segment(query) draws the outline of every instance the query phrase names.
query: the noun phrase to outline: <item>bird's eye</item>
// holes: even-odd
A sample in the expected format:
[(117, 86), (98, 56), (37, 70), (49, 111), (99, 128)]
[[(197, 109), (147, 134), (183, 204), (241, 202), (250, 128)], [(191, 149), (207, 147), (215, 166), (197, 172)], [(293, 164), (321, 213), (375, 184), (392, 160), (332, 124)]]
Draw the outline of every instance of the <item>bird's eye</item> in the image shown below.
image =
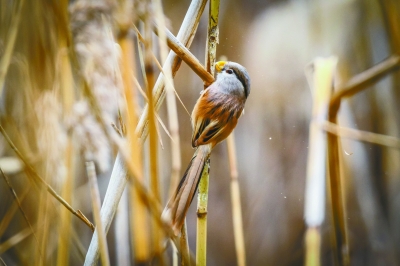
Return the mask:
[(233, 74), (233, 70), (229, 69), (225, 71), (227, 72), (225, 73), (232, 74)]

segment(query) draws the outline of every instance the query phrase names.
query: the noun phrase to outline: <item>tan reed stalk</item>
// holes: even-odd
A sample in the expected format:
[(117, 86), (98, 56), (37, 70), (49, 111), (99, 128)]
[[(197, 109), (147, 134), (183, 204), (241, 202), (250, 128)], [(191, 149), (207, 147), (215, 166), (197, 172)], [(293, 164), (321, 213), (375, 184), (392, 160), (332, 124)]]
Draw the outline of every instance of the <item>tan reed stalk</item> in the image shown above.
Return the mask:
[[(185, 261), (182, 259), (185, 257), (189, 257), (190, 255), (190, 251), (188, 241), (187, 224), (186, 217), (185, 220), (181, 230), (180, 242), (181, 246), (181, 254), (182, 252), (181, 259), (181, 264), (182, 266), (185, 265)], [(191, 265), (189, 264), (188, 264), (189, 266)], [(176, 264), (177, 266), (177, 263)]]
[(354, 129), (346, 127), (338, 126), (338, 125), (328, 121), (320, 122), (320, 127), (324, 130), (339, 137), (344, 138), (353, 139), (358, 141), (362, 141), (376, 144), (389, 147), (400, 149), (400, 138), (398, 138), (386, 135)]
[[(172, 169), (171, 177), (170, 182), (170, 195), (172, 194), (176, 186), (178, 185), (181, 168), (181, 160), (180, 145), (179, 128), (177, 108), (175, 96), (175, 89), (173, 83), (173, 79), (171, 69), (167, 68), (163, 72), (166, 80), (165, 84), (166, 92), (166, 97), (168, 116), (169, 127), (169, 131), (172, 137), (171, 141)], [(168, 56), (167, 39), (166, 35), (163, 29), (166, 29), (163, 9), (162, 4), (160, 0), (154, 0), (155, 6), (155, 13), (158, 27), (159, 37), (159, 46), (160, 48), (161, 62), (163, 66), (166, 62)]]
[[(134, 45), (132, 34), (130, 34), (130, 26), (132, 18), (131, 9), (132, 1), (125, 1), (122, 12), (124, 20), (119, 22), (120, 29), (118, 41), (122, 53), (121, 60), (121, 71), (126, 103), (127, 131), (127, 136), (129, 144), (129, 152), (132, 163), (137, 167), (137, 178), (140, 182), (144, 183), (142, 163), (142, 147), (138, 141), (138, 137), (135, 132), (135, 128), (138, 122), (138, 102), (137, 91), (135, 91), (135, 84), (132, 79), (136, 75)], [(147, 219), (148, 217), (146, 207), (143, 201), (140, 197), (136, 187), (133, 182), (129, 182), (129, 192), (130, 202), (132, 206), (132, 211), (130, 212), (131, 234), (131, 245), (135, 263), (140, 264), (150, 261), (149, 238), (149, 231)]]
[(14, 48), (17, 35), (18, 34), (19, 26), (21, 18), (22, 8), (25, 2), (25, 0), (21, 0), (15, 3), (19, 6), (17, 6), (15, 14), (12, 16), (12, 20), (9, 32), (9, 34), (6, 39), (7, 41), (5, 45), (5, 49), (0, 60), (0, 95), (2, 95), (2, 92), (4, 85), (5, 80), (11, 60)]
[(313, 70), (314, 68), (312, 87), (313, 102), (312, 119), (310, 124), (309, 145), (305, 199), (305, 220), (307, 228), (305, 238), (306, 250), (305, 265), (310, 266), (315, 266), (320, 265), (320, 241), (321, 237), (320, 226), (322, 225), (325, 215), (325, 206), (326, 190), (325, 181), (327, 174), (327, 169), (326, 165), (327, 159), (327, 139), (326, 134), (318, 125), (319, 122), (327, 120), (328, 116), (329, 102), (331, 96), (334, 72), (336, 68), (337, 60), (334, 56), (329, 58), (318, 58), (314, 60)]
[[(65, 265), (69, 265), (69, 249), (71, 241), (70, 237), (72, 228), (72, 217), (70, 212), (66, 209), (62, 207), (60, 217), (59, 236), (58, 241), (57, 264), (59, 266)], [(70, 202), (72, 201), (74, 183), (74, 159), (73, 155), (75, 154), (73, 147), (72, 140), (68, 139), (65, 157), (66, 173), (65, 181), (62, 188), (62, 195), (64, 199)]]
[[(43, 187), (40, 187), (37, 207), (38, 217), (37, 215), (36, 232), (38, 233), (40, 245), (39, 247), (32, 246), (31, 253), (33, 255), (34, 265), (41, 265), (48, 263), (46, 259), (49, 254), (47, 247), (49, 241), (50, 229), (50, 225), (49, 214), (50, 216), (49, 199), (48, 194)], [(38, 249), (43, 249), (43, 254), (40, 255), (38, 252), (35, 251)]]
[(96, 230), (95, 231), (98, 235), (100, 247), (100, 254), (102, 265), (108, 266), (110, 263), (107, 244), (106, 236), (103, 225), (101, 220), (100, 211), (101, 201), (100, 197), (100, 193), (98, 189), (97, 178), (95, 170), (95, 164), (91, 161), (86, 163), (86, 170), (89, 182), (90, 191), (92, 204), (93, 214), (96, 226)]
[[(166, 98), (168, 115), (169, 127), (171, 134), (172, 170), (170, 182), (169, 196), (173, 193), (178, 184), (180, 175), (181, 167), (180, 138), (179, 135), (179, 127), (177, 109), (175, 95), (175, 89), (173, 83), (173, 77), (170, 69), (166, 67), (165, 71), (161, 68), (165, 78)], [(164, 15), (161, 0), (155, 0), (156, 6), (157, 32), (158, 31), (161, 60), (163, 66), (166, 62), (168, 53), (167, 50), (167, 37), (164, 31), (165, 27)], [(186, 254), (182, 256), (189, 257), (189, 248), (187, 234), (186, 219), (182, 228), (180, 239), (181, 248), (181, 252)], [(183, 258), (182, 260), (181, 260), (184, 265)]]
[(198, 186), (198, 194), (197, 215), (196, 250), (196, 265), (200, 265), (202, 266), (206, 265), (207, 245), (207, 211), (209, 178), (209, 174), (210, 164), (208, 160), (204, 168), (202, 173), (201, 180)]
[[(209, 160), (203, 170), (203, 172), (198, 187), (199, 189), (198, 194), (197, 217), (197, 225), (196, 248), (196, 265), (206, 265), (207, 257), (207, 210), (208, 198), (209, 176), (209, 170), (210, 164)], [(216, 48), (219, 41), (218, 38), (219, 33), (218, 26), (219, 10), (220, 0), (210, 0), (209, 7), (209, 19), (207, 37), (206, 54), (205, 63), (207, 72), (214, 76), (214, 66), (216, 59)], [(205, 88), (209, 85), (205, 81)]]
[[(150, 3), (149, 3), (146, 10), (145, 29), (145, 41), (144, 58), (146, 78), (146, 84), (147, 86), (146, 91), (148, 100), (149, 112), (149, 150), (150, 184), (151, 190), (157, 201), (161, 203), (160, 186), (158, 178), (158, 162), (157, 158), (158, 154), (158, 148), (156, 120), (156, 113), (154, 100), (152, 90), (155, 82), (154, 73), (154, 65), (151, 54), (153, 49), (152, 38), (152, 32), (150, 22), (150, 18), (152, 15), (150, 9)], [(161, 247), (162, 236), (160, 228), (155, 218), (152, 218), (152, 241), (153, 251), (156, 259), (162, 260), (162, 245)], [(162, 264), (162, 261), (158, 262)]]
[[(201, 15), (208, 0), (192, 0), (183, 22), (176, 38), (188, 48), (190, 47), (199, 23)], [(165, 97), (165, 91), (164, 87), (165, 83), (164, 76), (160, 74), (152, 91), (154, 95), (155, 109), (158, 110)], [(136, 131), (140, 137), (142, 142), (145, 140), (148, 134), (148, 104), (144, 109), (142, 115), (136, 128)], [(173, 52), (170, 52), (167, 58), (166, 62), (163, 67), (164, 70), (168, 68), (172, 68), (172, 75), (174, 77), (180, 66), (181, 61), (177, 55)]]
[(227, 137), (227, 143), (229, 160), (231, 177), (231, 195), (232, 213), (235, 244), (237, 260), (239, 266), (246, 266), (246, 258), (244, 238), (243, 227), (243, 223), (240, 195), (240, 191), (238, 179), (237, 161), (236, 154), (236, 150), (234, 138), (234, 131)]
[(342, 98), (349, 97), (367, 88), (375, 83), (395, 70), (398, 70), (400, 66), (400, 56), (396, 55), (392, 55), (381, 62), (366, 70), (361, 73), (354, 76), (348, 81), (343, 84), (339, 84), (331, 98), (330, 103), (330, 107), (332, 115), (335, 115), (335, 112), (337, 112), (340, 106), (340, 102)]
[[(64, 118), (68, 117), (71, 113), (75, 101), (74, 86), (74, 82), (68, 50), (68, 46), (69, 32), (62, 32), (65, 34), (60, 37), (60, 50), (58, 53), (59, 60), (58, 73), (58, 79), (62, 97), (63, 105)], [(57, 256), (57, 266), (69, 265), (70, 249), (72, 226), (72, 217), (70, 212), (66, 209), (62, 207), (60, 215), (60, 220)], [(75, 163), (74, 159), (76, 155), (76, 152), (74, 148), (72, 136), (68, 135), (64, 162), (66, 170), (66, 173), (62, 187), (61, 195), (67, 202), (72, 202), (75, 180)], [(68, 1), (64, 0), (61, 5), (63, 9), (60, 15), (67, 21), (68, 7)]]
[[(334, 244), (335, 260), (341, 265), (349, 265), (350, 260), (348, 236), (345, 218), (346, 213), (345, 202), (345, 193), (343, 188), (343, 184), (341, 172), (342, 167), (339, 154), (339, 150), (342, 150), (338, 136), (328, 133), (327, 143), (328, 145), (328, 161), (329, 165), (328, 169), (329, 181), (328, 185), (330, 190), (330, 197), (332, 208), (332, 220), (334, 228), (333, 237), (332, 237)], [(329, 121), (336, 124), (337, 120), (337, 116), (329, 116)]]
[(211, 84), (214, 80), (214, 77), (208, 72), (207, 72), (206, 68), (202, 66), (198, 59), (190, 52), (190, 50), (183, 45), (168, 29), (164, 29), (164, 32), (160, 27), (160, 25), (156, 24), (155, 33), (161, 37), (161, 35), (165, 35), (167, 39), (167, 43), (169, 47), (200, 77), (201, 77), (207, 86)]
[[(126, 169), (133, 175), (129, 178), (137, 188), (140, 196), (144, 201), (152, 214), (157, 220), (174, 242), (179, 251), (180, 245), (169, 226), (160, 220), (161, 209), (160, 205), (150, 192), (144, 187), (142, 182), (137, 179), (138, 171), (133, 163), (128, 159), (129, 157), (124, 149), (125, 145), (119, 139), (113, 138), (113, 142), (119, 149), (119, 151), (110, 180), (113, 180), (114, 185), (112, 188), (108, 188), (105, 198), (102, 210), (102, 218), (106, 221), (105, 228), (109, 228), (120, 198), (126, 183)], [(188, 47), (193, 39), (196, 30), (202, 13), (206, 4), (207, 0), (193, 0), (186, 14), (178, 34), (178, 39)], [(97, 262), (99, 249), (98, 242), (94, 234), (85, 259), (85, 264), (91, 265)], [(143, 143), (148, 134), (147, 121), (148, 110), (145, 109), (137, 126), (136, 131), (140, 136), (140, 143)], [(164, 79), (162, 74), (158, 79), (153, 89), (158, 109), (163, 99)], [(170, 52), (166, 62), (163, 67), (164, 69), (170, 67), (174, 76), (180, 65), (180, 60), (175, 54)], [(185, 262), (192, 261), (192, 256), (183, 258)]]

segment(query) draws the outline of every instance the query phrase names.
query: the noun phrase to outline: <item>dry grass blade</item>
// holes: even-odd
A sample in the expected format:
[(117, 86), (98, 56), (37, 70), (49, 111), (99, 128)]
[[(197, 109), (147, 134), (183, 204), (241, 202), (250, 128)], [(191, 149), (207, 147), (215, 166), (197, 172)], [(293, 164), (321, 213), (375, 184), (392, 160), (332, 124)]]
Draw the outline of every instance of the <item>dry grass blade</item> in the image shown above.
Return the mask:
[(400, 149), (400, 139), (395, 137), (364, 131), (340, 126), (329, 121), (321, 122), (321, 128), (326, 131), (339, 137), (352, 139), (376, 144), (389, 147)]
[(32, 232), (30, 228), (28, 227), (26, 228), (14, 235), (8, 239), (4, 241), (0, 244), (0, 254), (4, 253), (5, 252), (12, 247), (16, 245), (22, 241), (30, 235), (31, 235)]
[(101, 206), (100, 194), (98, 188), (97, 179), (95, 170), (95, 166), (93, 162), (86, 162), (86, 169), (90, 187), (92, 204), (94, 219), (95, 219), (96, 229), (94, 233), (98, 235), (100, 247), (101, 252), (100, 253), (102, 264), (106, 266), (110, 265), (110, 261), (108, 252), (107, 243), (106, 237), (101, 219), (100, 212), (100, 204)]
[(3, 177), (13, 196), (18, 205), (19, 209), (21, 212), (26, 222), (31, 230), (31, 232), (33, 235), (38, 246), (38, 250), (40, 254), (40, 256), (42, 256), (41, 247), (40, 249), (40, 244), (32, 226), (25, 212), (22, 207), (21, 202), (18, 197), (15, 191), (11, 185), (8, 178), (4, 173), (2, 169), (0, 167), (0, 171)]
[[(156, 123), (156, 113), (154, 97), (152, 91), (153, 86), (155, 82), (154, 64), (151, 56), (153, 47), (152, 38), (152, 32), (150, 24), (150, 16), (151, 14), (150, 3), (148, 3), (144, 22), (145, 24), (144, 63), (144, 68), (146, 76), (146, 92), (148, 100), (148, 106), (149, 144), (149, 163), (150, 185), (151, 190), (157, 201), (161, 203), (160, 185), (158, 175), (158, 147), (157, 143), (158, 133)], [(162, 237), (161, 230), (155, 218), (152, 218), (152, 235), (153, 239), (152, 244), (154, 255), (159, 261), (157, 262), (163, 264), (162, 255), (162, 244), (161, 246)]]
[[(13, 205), (10, 206), (7, 211), (3, 217), (0, 222), (0, 235), (1, 237), (7, 228), (18, 209), (18, 205), (14, 200)], [(28, 184), (21, 194), (20, 197), (20, 202), (24, 202), (23, 201), (30, 190), (32, 185)]]
[[(157, 59), (153, 52), (152, 55), (153, 59), (160, 71), (164, 76), (170, 76), (170, 74), (167, 75), (164, 71), (163, 67), (162, 66)], [(182, 106), (185, 110), (190, 117), (190, 113), (186, 107), (178, 94), (175, 89), (173, 90), (175, 94)], [(138, 38), (141, 42), (144, 42), (144, 38), (143, 37), (138, 30), (134, 24), (133, 26), (137, 34)], [(168, 78), (165, 80), (166, 84), (168, 84), (172, 87), (173, 87), (172, 78)], [(147, 97), (144, 92), (144, 96), (147, 102), (148, 102)], [(134, 82), (138, 83), (136, 77), (135, 79), (136, 81)], [(169, 69), (165, 69), (169, 72), (170, 72)], [(137, 86), (140, 88), (140, 85)], [(201, 64), (200, 67), (202, 67)], [(140, 91), (143, 92), (143, 90)]]
[(35, 170), (24, 157), (13, 143), (7, 134), (2, 126), (0, 124), (0, 131), (4, 137), (7, 142), (17, 155), (24, 163), (29, 170), (36, 179), (40, 184), (45, 186), (48, 192), (54, 197), (71, 212), (80, 219), (87, 225), (88, 225), (91, 230), (94, 231), (94, 226), (83, 214), (80, 210), (76, 210), (69, 205), (69, 203), (64, 200)]
[[(174, 87), (172, 77), (170, 78), (166, 78), (166, 87), (171, 87), (176, 97), (179, 101), (184, 109), (185, 109), (186, 113), (190, 116), (190, 113), (184, 104), (179, 95), (176, 91)], [(166, 74), (163, 69), (161, 65), (158, 61), (154, 54), (152, 54), (155, 62), (160, 71), (166, 76), (171, 76), (170, 74)]]

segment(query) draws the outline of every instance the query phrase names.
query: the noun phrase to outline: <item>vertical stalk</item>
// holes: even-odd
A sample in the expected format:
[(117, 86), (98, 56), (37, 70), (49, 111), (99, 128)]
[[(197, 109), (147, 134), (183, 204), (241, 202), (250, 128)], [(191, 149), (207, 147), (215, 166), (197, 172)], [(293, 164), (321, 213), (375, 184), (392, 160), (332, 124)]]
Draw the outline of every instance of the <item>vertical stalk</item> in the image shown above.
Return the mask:
[[(74, 88), (74, 81), (71, 66), (71, 62), (68, 52), (68, 32), (65, 31), (64, 34), (60, 36), (60, 47), (59, 51), (60, 57), (60, 71), (58, 71), (58, 81), (61, 87), (61, 91), (64, 110), (64, 118), (68, 117), (71, 113), (75, 99)], [(72, 216), (69, 210), (62, 208), (60, 216), (59, 237), (58, 241), (57, 264), (58, 266), (69, 265), (70, 244), (71, 240), (70, 238), (72, 229)], [(74, 175), (75, 165), (74, 161), (75, 153), (72, 136), (68, 136), (64, 161), (66, 168), (66, 174), (63, 181), (61, 196), (68, 202), (72, 202), (75, 177)], [(62, 0), (62, 14), (64, 18), (67, 22), (68, 6), (68, 0)]]
[(198, 187), (198, 194), (197, 217), (197, 225), (196, 248), (196, 265), (202, 266), (206, 265), (207, 243), (207, 208), (208, 198), (209, 176), (209, 171), (210, 165), (208, 160), (204, 167), (200, 181)]
[[(144, 56), (145, 62), (146, 85), (147, 85), (146, 89), (148, 101), (149, 127), (149, 135), (150, 177), (150, 183), (151, 191), (159, 203), (160, 201), (160, 191), (157, 166), (158, 144), (156, 122), (156, 113), (154, 99), (152, 89), (155, 83), (154, 72), (154, 65), (152, 61), (152, 35), (150, 2), (147, 7), (145, 23), (145, 52)], [(152, 221), (152, 241), (154, 256), (161, 259), (162, 249), (161, 245), (162, 237), (161, 231), (156, 219), (153, 216)]]
[[(170, 68), (166, 68), (163, 70), (165, 77), (166, 100), (167, 106), (169, 127), (169, 131), (172, 137), (171, 141), (172, 169), (170, 185), (171, 189), (171, 193), (173, 193), (178, 184), (180, 175), (181, 165), (180, 140), (179, 133), (179, 127), (175, 91), (173, 81), (172, 73)], [(153, 0), (156, 4), (156, 16), (158, 28), (159, 41), (161, 60), (163, 66), (166, 62), (168, 54), (167, 38), (165, 32), (165, 21), (162, 7), (161, 0)]]
[[(126, 103), (127, 131), (127, 135), (129, 146), (129, 152), (132, 163), (136, 166), (137, 179), (144, 183), (142, 163), (142, 147), (135, 132), (135, 128), (138, 122), (137, 110), (138, 108), (137, 104), (138, 102), (137, 95), (132, 77), (136, 75), (134, 46), (134, 42), (132, 36), (129, 32), (132, 15), (130, 12), (132, 9), (132, 1), (127, 0), (123, 6), (121, 12), (127, 12), (123, 17), (127, 20), (121, 21), (118, 41), (122, 51), (121, 62), (121, 71)], [(140, 264), (149, 261), (150, 254), (147, 215), (146, 207), (134, 183), (130, 181), (129, 186), (129, 192), (130, 202), (132, 206), (130, 214), (132, 250), (134, 257), (135, 264)]]
[(227, 141), (229, 160), (231, 176), (231, 197), (233, 225), (235, 242), (236, 253), (238, 264), (240, 266), (246, 266), (246, 258), (244, 240), (242, 217), (241, 203), (240, 198), (240, 191), (239, 187), (237, 166), (236, 149), (234, 139), (234, 131), (228, 137)]
[(184, 257), (188, 257), (190, 256), (190, 252), (188, 242), (187, 225), (186, 218), (185, 221), (182, 227), (181, 232), (180, 243), (181, 247), (182, 259), (181, 258), (182, 265), (186, 265), (184, 263)]
[[(192, 0), (180, 29), (177, 35), (177, 39), (189, 49), (192, 42), (196, 32), (199, 22), (201, 16), (205, 6), (208, 0)], [(166, 92), (164, 88), (165, 82), (164, 75), (160, 74), (153, 89), (154, 97), (155, 109), (158, 110), (165, 97)], [(140, 136), (142, 142), (145, 140), (148, 134), (148, 105), (146, 105), (144, 109), (136, 130)], [(181, 60), (174, 52), (170, 51), (165, 64), (163, 66), (163, 70), (170, 68), (172, 71), (172, 76), (176, 76), (175, 75), (179, 68), (181, 63)]]
[[(349, 265), (350, 261), (349, 256), (349, 245), (348, 241), (345, 217), (345, 201), (343, 193), (343, 189), (340, 172), (340, 164), (339, 151), (340, 145), (338, 136), (330, 133), (329, 132), (327, 137), (328, 143), (329, 181), (332, 209), (332, 217), (334, 228), (334, 236), (336, 255), (339, 265)], [(329, 121), (336, 124), (337, 122), (337, 115), (329, 116)]]
[(313, 97), (313, 103), (312, 120), (310, 124), (309, 143), (309, 150), (307, 166), (307, 173), (305, 197), (305, 220), (307, 228), (306, 235), (306, 251), (305, 266), (316, 266), (320, 265), (320, 241), (321, 237), (320, 226), (322, 225), (325, 215), (326, 186), (325, 181), (327, 174), (327, 140), (325, 131), (317, 124), (327, 120), (328, 116), (329, 102), (332, 93), (333, 75), (337, 62), (336, 58), (333, 57), (329, 58), (317, 58), (314, 62), (314, 70), (312, 91)]
[[(207, 208), (208, 198), (209, 176), (209, 169), (210, 165), (208, 160), (203, 170), (202, 175), (198, 186), (199, 190), (198, 194), (197, 219), (196, 263), (198, 265), (206, 265), (207, 243)], [(210, 74), (214, 75), (214, 67), (216, 56), (216, 48), (218, 41), (219, 43), (218, 36), (219, 31), (218, 29), (219, 7), (220, 0), (210, 0), (209, 5), (209, 18), (207, 38), (205, 65), (206, 65), (206, 69)]]
[(97, 180), (94, 163), (92, 162), (86, 162), (86, 169), (90, 188), (92, 205), (93, 213), (94, 218), (96, 227), (95, 233), (97, 233), (99, 241), (100, 247), (100, 255), (101, 261), (103, 266), (109, 266), (110, 262), (109, 257), (107, 245), (106, 234), (101, 220), (100, 211), (101, 202), (100, 199), (100, 194), (98, 188)]
[[(105, 228), (108, 229), (110, 225), (123, 190), (127, 181), (125, 177), (127, 170), (136, 175), (131, 178), (137, 188), (137, 192), (142, 196), (146, 193), (142, 183), (139, 179), (140, 174), (137, 166), (130, 161), (126, 161), (127, 155), (120, 149), (111, 175), (109, 187), (107, 189), (101, 214), (105, 222)], [(206, 4), (207, 0), (192, 0), (178, 34), (178, 38), (186, 47), (190, 47), (199, 23), (200, 18)], [(147, 136), (148, 132), (148, 104), (142, 114), (141, 118), (136, 127), (136, 131), (140, 136), (139, 144), (143, 143)], [(90, 265), (96, 263), (98, 259), (99, 249), (98, 240), (95, 234), (91, 241), (85, 260), (86, 265)], [(158, 104), (157, 106), (161, 105), (163, 100), (164, 76), (160, 75), (153, 89), (155, 100)], [(163, 69), (171, 67), (173, 76), (178, 70), (181, 62), (174, 52), (170, 52), (167, 58), (167, 62), (164, 64)], [(152, 203), (149, 208), (154, 211), (156, 207), (155, 201), (150, 197)], [(62, 202), (65, 206), (73, 211), (65, 202)], [(131, 146), (137, 149), (138, 146), (134, 146), (131, 141)], [(0, 131), (4, 131), (0, 124)], [(184, 259), (189, 260), (189, 258)]]
[[(72, 227), (72, 216), (69, 210), (62, 208), (60, 216), (59, 237), (58, 242), (57, 265), (60, 266), (65, 265), (69, 265), (69, 255), (70, 239)], [(73, 189), (74, 183), (74, 177), (73, 172), (74, 166), (73, 159), (74, 151), (72, 141), (69, 137), (67, 144), (65, 159), (65, 161), (67, 172), (65, 177), (65, 181), (62, 190), (62, 196), (67, 202), (72, 202)]]
[(305, 261), (305, 265), (308, 266), (316, 266), (320, 265), (320, 253), (321, 239), (321, 235), (320, 231), (318, 227), (309, 227), (306, 232), (305, 239), (306, 250)]

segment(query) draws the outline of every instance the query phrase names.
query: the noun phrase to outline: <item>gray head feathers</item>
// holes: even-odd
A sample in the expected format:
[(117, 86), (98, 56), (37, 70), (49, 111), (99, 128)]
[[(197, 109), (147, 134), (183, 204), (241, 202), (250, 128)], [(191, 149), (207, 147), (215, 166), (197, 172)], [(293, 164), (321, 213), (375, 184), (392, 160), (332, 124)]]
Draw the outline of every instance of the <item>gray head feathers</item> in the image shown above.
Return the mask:
[(245, 94), (246, 99), (250, 93), (250, 78), (248, 73), (246, 69), (241, 65), (237, 63), (228, 61), (224, 66), (224, 69), (232, 69), (237, 77), (243, 85), (244, 86)]

